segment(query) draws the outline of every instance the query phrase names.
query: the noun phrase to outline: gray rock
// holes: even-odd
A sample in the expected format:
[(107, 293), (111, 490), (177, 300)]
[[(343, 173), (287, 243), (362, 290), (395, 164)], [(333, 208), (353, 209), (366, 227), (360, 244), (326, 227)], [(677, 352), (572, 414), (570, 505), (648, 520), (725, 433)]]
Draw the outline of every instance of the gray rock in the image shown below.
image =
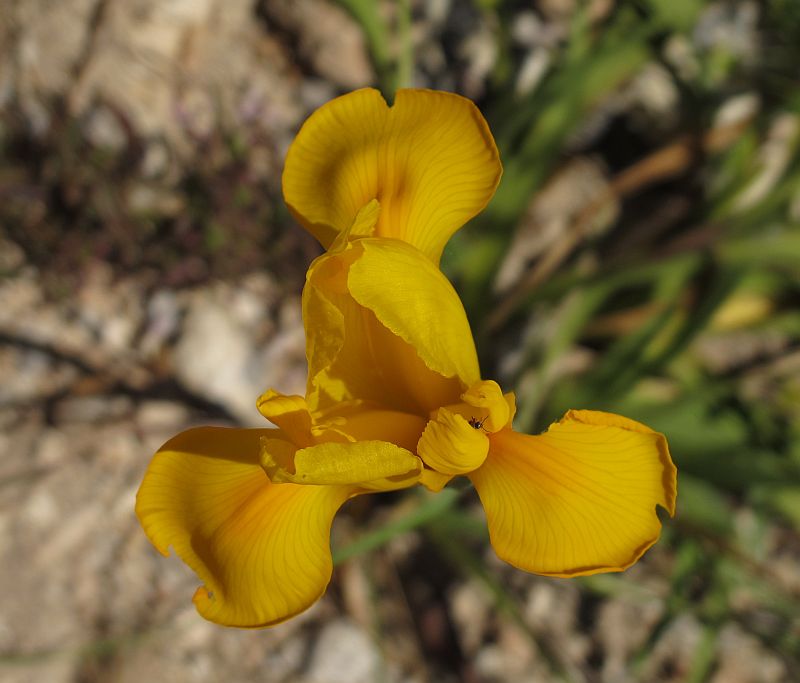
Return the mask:
[[(181, 335), (174, 350), (173, 362), (176, 375), (189, 389), (209, 400), (222, 404), (244, 424), (264, 427), (264, 420), (255, 408), (256, 399), (270, 387), (285, 393), (303, 393), (305, 380), (304, 335), (299, 315), (295, 312), (294, 317), (283, 316), (277, 330), (266, 316), (269, 300), (258, 299), (258, 294), (243, 288), (220, 285), (212, 291), (200, 290), (191, 297)], [(299, 300), (293, 300), (285, 305), (299, 312)]]
[(365, 632), (349, 621), (343, 619), (327, 624), (321, 632), (312, 656), (307, 679), (313, 683), (367, 683), (375, 680), (380, 664), (380, 655), (375, 644)]

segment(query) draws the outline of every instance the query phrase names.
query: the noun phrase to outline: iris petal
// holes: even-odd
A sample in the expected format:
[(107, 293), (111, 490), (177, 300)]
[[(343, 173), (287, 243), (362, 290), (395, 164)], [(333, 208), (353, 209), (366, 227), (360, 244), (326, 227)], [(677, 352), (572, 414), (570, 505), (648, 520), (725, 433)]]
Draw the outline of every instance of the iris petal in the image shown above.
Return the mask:
[(452, 234), (485, 207), (498, 185), (502, 170), (496, 146), (484, 118), (472, 102), (456, 94), (412, 89), (398, 91), (394, 105), (390, 109), (376, 89), (363, 89), (332, 100), (312, 114), (302, 127), (288, 152), (283, 177), (284, 199), (296, 218), (328, 249), (340, 231), (348, 229), (360, 208), (375, 198), (382, 208), (375, 235), (400, 239), (416, 246), (437, 265), (443, 248)]
[(424, 468), (420, 476), (420, 483), (431, 492), (436, 493), (440, 492), (449, 482), (453, 477), (453, 475), (444, 474), (440, 472), (427, 468)]
[[(456, 292), (441, 271), (423, 257), (417, 249), (397, 240), (372, 238), (361, 240), (358, 244), (363, 250), (363, 256), (354, 261), (349, 270), (348, 286), (353, 298), (365, 307), (373, 311), (382, 324), (413, 347), (429, 369), (445, 377), (457, 377), (465, 387), (479, 381), (480, 375), (476, 352), (471, 332), (463, 306)], [(433, 404), (438, 407), (447, 403), (443, 398)]]
[(445, 408), (440, 408), (428, 423), (418, 445), (418, 453), (428, 467), (443, 474), (456, 475), (471, 472), (480, 466), (486, 458), (489, 448), (489, 440), (481, 430), (473, 428), (465, 418)]
[(484, 380), (472, 385), (461, 397), (464, 402), (474, 408), (484, 409), (484, 417), (481, 418), (484, 430), (493, 432), (501, 429), (509, 424), (513, 416), (512, 407), (515, 403), (514, 394), (505, 396), (496, 382), (492, 380)]
[(311, 445), (314, 441), (312, 431), (312, 419), (304, 398), (300, 396), (293, 395), (289, 396), (281, 394), (273, 389), (269, 389), (257, 401), (257, 407), (260, 413), (283, 431), (293, 443), (299, 446)]
[(413, 453), (388, 442), (375, 440), (346, 443), (327, 442), (300, 449), (293, 448), (285, 439), (261, 438), (261, 462), (270, 479), (277, 483), (288, 482), (305, 485), (353, 485), (360, 489), (375, 491), (405, 488), (418, 482), (423, 463)]
[(415, 248), (396, 240), (365, 238), (354, 242), (341, 252), (323, 255), (311, 266), (303, 296), (309, 368), (308, 403), (312, 411), (331, 409), (343, 401), (360, 400), (391, 410), (425, 416), (432, 410), (455, 401), (463, 390), (479, 377), (477, 357), (466, 316), (457, 295), (441, 272)]
[(341, 430), (357, 441), (372, 440), (384, 440), (389, 441), (407, 450), (414, 452), (418, 441), (425, 427), (426, 419), (416, 415), (395, 411), (361, 408), (347, 415)]
[(280, 434), (279, 430), (202, 427), (183, 432), (166, 443), (153, 458), (137, 496), (136, 512), (148, 537), (161, 553), (168, 554), (170, 545), (204, 583), (195, 593), (194, 602), (203, 617), (226, 626), (257, 627), (277, 624), (307, 609), (323, 594), (333, 571), (329, 543), (331, 522), (336, 511), (355, 492), (352, 486), (301, 486), (293, 484), (271, 484), (259, 463), (260, 438)]
[(607, 571), (620, 571), (634, 563), (658, 538), (661, 526), (655, 508), (659, 504), (673, 514), (676, 494), (676, 472), (663, 436), (638, 423), (616, 415), (591, 411), (571, 411), (544, 434), (537, 436), (519, 434), (507, 429), (490, 436), (490, 453), (483, 466), (470, 475), (486, 511), (491, 542), (499, 557), (522, 569), (537, 573), (565, 577)]

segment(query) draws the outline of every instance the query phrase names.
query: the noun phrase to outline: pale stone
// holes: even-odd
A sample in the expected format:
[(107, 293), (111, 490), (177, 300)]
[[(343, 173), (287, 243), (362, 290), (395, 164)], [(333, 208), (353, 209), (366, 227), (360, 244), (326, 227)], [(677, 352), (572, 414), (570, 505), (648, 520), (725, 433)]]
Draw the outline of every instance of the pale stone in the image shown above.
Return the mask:
[(375, 644), (365, 632), (347, 620), (338, 620), (326, 625), (321, 632), (312, 655), (307, 679), (312, 683), (368, 683), (374, 680), (380, 664), (380, 655)]

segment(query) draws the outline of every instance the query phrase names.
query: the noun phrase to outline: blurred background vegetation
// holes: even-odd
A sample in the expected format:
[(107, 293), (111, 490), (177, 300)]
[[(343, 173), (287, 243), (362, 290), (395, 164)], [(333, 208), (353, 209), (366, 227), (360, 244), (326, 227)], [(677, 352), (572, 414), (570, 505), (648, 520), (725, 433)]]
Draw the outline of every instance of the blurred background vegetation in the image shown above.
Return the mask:
[[(468, 491), (451, 491), (430, 499), (416, 492), (349, 508), (357, 523), (336, 530), (337, 562), (383, 562), (412, 531), (416, 573), (406, 566), (401, 581), (413, 614), (438, 605), (451, 625), (436, 642), (423, 619), (415, 624), (423, 664), (417, 680), (800, 681), (800, 70), (800, 4), (795, 0), (736, 1), (660, 0), (571, 2), (343, 0), (313, 6), (336, 7), (360, 36), (369, 59), (367, 75), (351, 85), (376, 84), (390, 100), (396, 88), (411, 85), (455, 90), (473, 98), (487, 117), (506, 169), (499, 191), (487, 210), (456, 235), (444, 254), (443, 267), (462, 295), (478, 344), (483, 373), (518, 393), (518, 430), (540, 431), (570, 407), (609, 410), (633, 417), (666, 434), (680, 472), (678, 516), (666, 523), (661, 541), (632, 572), (574, 580), (572, 631), (592, 635), (577, 653), (547, 629), (561, 605), (551, 605), (542, 625), (523, 607), (529, 579), (485, 559), (488, 546), (483, 522)], [(212, 96), (213, 125), (203, 128), (178, 108), (180, 141), (150, 137), (118, 102), (108, 99), (80, 109), (66, 93), (50, 92), (38, 99), (44, 120), (38, 120), (21, 90), (6, 89), (0, 115), (0, 215), (7, 255), (0, 264), (6, 279), (34, 266), (50, 301), (68, 299), (95, 260), (111, 264), (116, 278), (137, 277), (144, 291), (196, 287), (261, 271), (273, 273), (285, 292), (297, 292), (317, 247), (294, 225), (280, 201), (279, 176), (285, 146), (302, 118), (326, 98), (349, 89), (346, 78), (335, 78), (337, 51), (323, 54), (289, 3), (261, 2), (247, 9), (285, 48), (284, 90), (304, 93), (292, 114), (271, 125), (262, 107), (233, 116)], [(481, 585), (495, 613), (531, 642), (542, 664), (541, 678), (483, 671), (475, 654), (498, 636), (488, 625), (474, 644), (460, 632), (451, 591), (463, 581)], [(612, 668), (597, 624), (611, 600), (634, 606), (623, 664)], [(391, 663), (393, 628), (372, 615), (371, 634)], [(760, 663), (748, 670), (724, 644), (733, 632)], [(670, 657), (658, 652), (675, 631), (692, 634)], [(377, 569), (370, 578), (373, 593), (390, 590)], [(97, 3), (93, 22), (102, 21), (110, 3)], [(660, 607), (648, 618), (635, 610), (655, 602)]]

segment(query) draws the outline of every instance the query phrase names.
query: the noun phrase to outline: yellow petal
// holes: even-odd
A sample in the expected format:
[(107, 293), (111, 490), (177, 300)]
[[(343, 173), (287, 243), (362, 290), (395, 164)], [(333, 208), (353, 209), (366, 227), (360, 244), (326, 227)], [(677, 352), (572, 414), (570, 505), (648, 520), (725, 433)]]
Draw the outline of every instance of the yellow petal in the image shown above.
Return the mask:
[(676, 472), (664, 437), (641, 424), (620, 416), (592, 411), (571, 411), (544, 434), (537, 436), (519, 434), (507, 429), (490, 436), (490, 453), (483, 466), (470, 475), (486, 511), (491, 542), (499, 557), (522, 569), (541, 574), (566, 577), (608, 571), (621, 571), (633, 564), (658, 538), (661, 526), (656, 513), (656, 506), (661, 505), (673, 515), (676, 495)]
[[(270, 389), (258, 399), (257, 406), (262, 415), (278, 426), (285, 437), (296, 448), (302, 448), (324, 441), (334, 441), (341, 442), (356, 440), (341, 430), (346, 422), (345, 418), (332, 413), (325, 415), (318, 413), (312, 416), (305, 399), (298, 395), (288, 396)], [(344, 408), (353, 408), (345, 404)]]
[[(492, 433), (511, 426), (516, 410), (515, 394), (511, 392), (501, 395), (499, 385), (492, 381), (481, 381), (472, 386), (469, 390), (461, 395), (462, 401), (458, 403), (448, 405), (444, 407), (466, 419), (473, 428), (478, 429), (486, 433)], [(492, 389), (487, 392), (483, 390), (488, 387)]]
[(426, 420), (420, 416), (396, 411), (372, 409), (360, 409), (349, 414), (341, 413), (344, 417), (344, 421), (341, 427), (341, 431), (357, 441), (380, 440), (388, 441), (412, 452), (416, 451), (416, 446), (425, 427)]
[(437, 493), (441, 491), (453, 477), (453, 475), (444, 474), (443, 473), (425, 467), (421, 473), (420, 478), (420, 484), (433, 493)]
[(383, 325), (410, 345), (428, 367), (439, 375), (458, 378), (464, 386), (469, 386), (480, 379), (476, 350), (467, 318), (460, 299), (450, 283), (438, 268), (422, 257), (418, 250), (402, 242), (369, 237), (359, 242), (364, 254), (349, 267), (348, 286), (353, 298), (364, 307), (372, 311)]
[[(303, 295), (303, 306), (309, 368), (307, 399), (312, 412), (327, 410), (345, 401), (363, 401), (377, 407), (426, 417), (435, 408), (455, 401), (466, 386), (478, 377), (477, 357), (461, 302), (444, 276), (414, 248), (395, 240), (365, 238), (351, 244), (341, 252), (323, 255), (310, 267)], [(412, 268), (411, 273), (404, 272), (403, 265)]]
[(422, 467), (422, 461), (412, 453), (386, 441), (361, 441), (350, 443), (322, 443), (306, 448), (296, 449), (286, 440), (264, 437), (261, 441), (261, 463), (271, 481), (277, 483), (289, 482), (305, 485), (351, 485), (359, 489), (374, 491), (404, 488), (417, 483)]
[(330, 578), (332, 567), (329, 538), (333, 516), (343, 502), (354, 493), (352, 487), (272, 484), (259, 464), (260, 438), (281, 433), (277, 430), (251, 430), (204, 427), (183, 432), (164, 445), (151, 461), (137, 496), (136, 512), (147, 536), (159, 551), (168, 555), (170, 545), (205, 584), (196, 591), (194, 601), (202, 617), (227, 626), (258, 627), (277, 624), (305, 610), (323, 594)]
[(338, 254), (334, 256), (324, 256), (314, 260), (307, 273), (307, 281), (302, 293), (302, 312), (304, 323), (308, 369), (306, 400), (310, 410), (318, 411), (355, 398), (357, 393), (350, 385), (354, 376), (335, 372), (334, 364), (339, 360), (341, 364), (345, 364), (345, 315), (340, 308), (348, 298), (346, 290), (346, 272), (337, 267), (343, 260)]
[(483, 380), (472, 385), (461, 397), (464, 402), (470, 406), (484, 410), (480, 418), (482, 426), (486, 431), (492, 432), (497, 431), (507, 426), (513, 416), (511, 406), (515, 400), (512, 393), (508, 397), (504, 396), (499, 385), (494, 380)]
[(348, 240), (360, 237), (370, 236), (374, 233), (380, 214), (380, 204), (377, 200), (373, 199), (359, 210), (350, 227), (346, 230), (339, 232), (336, 238), (329, 248), (329, 251), (334, 252), (343, 251), (347, 244)]
[(312, 433), (312, 420), (304, 397), (294, 395), (290, 396), (284, 395), (270, 388), (257, 401), (257, 407), (260, 413), (283, 431), (296, 446), (311, 445), (314, 441)]
[(381, 211), (375, 235), (400, 239), (416, 246), (437, 265), (444, 245), (453, 233), (484, 208), (493, 195), (502, 173), (498, 152), (485, 120), (472, 102), (452, 93), (408, 89), (398, 91), (394, 104), (390, 109), (376, 89), (364, 89), (336, 98), (316, 111), (304, 124), (288, 152), (283, 177), (284, 200), (298, 220), (328, 248), (339, 233), (351, 225), (359, 209), (373, 199), (380, 201)]
[(429, 421), (418, 444), (417, 451), (427, 466), (443, 474), (456, 475), (470, 472), (481, 466), (486, 458), (489, 450), (489, 439), (480, 429), (476, 429), (463, 417), (445, 408), (440, 408), (435, 414), (434, 418)]

